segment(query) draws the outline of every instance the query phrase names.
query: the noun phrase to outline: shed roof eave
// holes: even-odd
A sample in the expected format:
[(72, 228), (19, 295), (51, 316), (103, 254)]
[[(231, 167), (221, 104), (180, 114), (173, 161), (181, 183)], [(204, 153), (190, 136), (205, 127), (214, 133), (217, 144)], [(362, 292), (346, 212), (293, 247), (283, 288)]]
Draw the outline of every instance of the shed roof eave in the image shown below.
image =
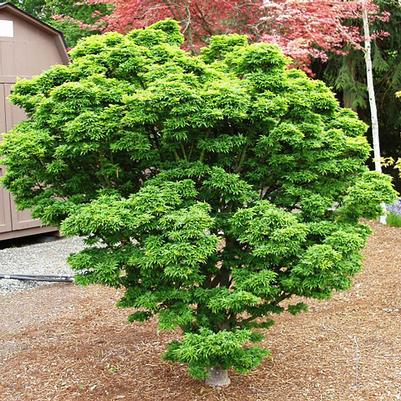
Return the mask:
[[(23, 10), (12, 4), (8, 2), (2, 2), (0, 5), (0, 10), (7, 10), (16, 15), (26, 20), (27, 20), (35, 25), (51, 34), (59, 36), (60, 39), (65, 49), (67, 48), (67, 45), (63, 33), (59, 30), (46, 23), (31, 15)], [(68, 59), (68, 57), (66, 50), (65, 51)]]

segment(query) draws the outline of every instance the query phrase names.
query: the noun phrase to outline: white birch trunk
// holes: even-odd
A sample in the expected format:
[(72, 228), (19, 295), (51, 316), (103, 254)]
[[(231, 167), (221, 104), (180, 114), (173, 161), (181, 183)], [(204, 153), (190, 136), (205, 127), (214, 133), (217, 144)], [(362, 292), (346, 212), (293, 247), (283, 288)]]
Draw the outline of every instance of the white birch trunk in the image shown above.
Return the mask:
[[(379, 134), (379, 128), (375, 93), (373, 77), (373, 71), (371, 53), (371, 39), (369, 23), (368, 9), (366, 0), (362, 0), (361, 2), (364, 37), (364, 47), (367, 81), (367, 85), (371, 117), (371, 124), (373, 144), (375, 171), (382, 173), (381, 160), (381, 156)], [(380, 217), (381, 224), (386, 224), (386, 217), (384, 214)], [(384, 211), (385, 205), (383, 205), (383, 213)]]

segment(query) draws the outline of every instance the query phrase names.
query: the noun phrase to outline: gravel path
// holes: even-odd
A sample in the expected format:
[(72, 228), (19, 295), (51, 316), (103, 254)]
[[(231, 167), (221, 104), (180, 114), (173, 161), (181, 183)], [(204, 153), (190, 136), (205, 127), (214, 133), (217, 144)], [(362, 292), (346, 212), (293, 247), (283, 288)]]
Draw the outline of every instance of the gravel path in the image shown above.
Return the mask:
[[(0, 249), (0, 274), (18, 274), (41, 275), (66, 275), (73, 274), (66, 261), (67, 257), (71, 253), (80, 251), (83, 247), (83, 241), (79, 238), (68, 238), (55, 240), (50, 242), (38, 243), (30, 245)], [(20, 291), (40, 285), (44, 283), (24, 282), (13, 280), (0, 280), (0, 294), (3, 294), (15, 291)]]

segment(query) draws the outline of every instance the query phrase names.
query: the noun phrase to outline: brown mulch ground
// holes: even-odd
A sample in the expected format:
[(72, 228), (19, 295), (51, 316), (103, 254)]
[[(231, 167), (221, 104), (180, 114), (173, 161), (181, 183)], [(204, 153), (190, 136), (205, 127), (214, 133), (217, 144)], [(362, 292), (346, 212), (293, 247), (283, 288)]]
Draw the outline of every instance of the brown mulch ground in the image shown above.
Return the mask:
[(273, 358), (265, 361), (260, 368), (245, 376), (231, 374), (232, 386), (222, 390), (213, 390), (189, 378), (184, 367), (164, 362), (160, 358), (166, 344), (175, 334), (157, 333), (155, 322), (143, 325), (126, 323), (127, 310), (117, 310), (113, 306), (119, 294), (112, 290), (98, 287), (82, 288), (71, 286), (53, 286), (0, 297), (0, 401), (90, 401), (135, 400), (146, 401), (172, 400), (177, 401), (372, 401), (401, 400), (401, 229), (385, 227), (374, 224), (375, 233), (365, 251), (366, 259), (364, 272), (357, 277), (353, 289), (345, 293), (338, 294), (329, 302), (312, 302), (309, 312), (296, 317), (285, 315), (278, 317), (276, 324), (268, 333), (265, 343), (272, 351)]

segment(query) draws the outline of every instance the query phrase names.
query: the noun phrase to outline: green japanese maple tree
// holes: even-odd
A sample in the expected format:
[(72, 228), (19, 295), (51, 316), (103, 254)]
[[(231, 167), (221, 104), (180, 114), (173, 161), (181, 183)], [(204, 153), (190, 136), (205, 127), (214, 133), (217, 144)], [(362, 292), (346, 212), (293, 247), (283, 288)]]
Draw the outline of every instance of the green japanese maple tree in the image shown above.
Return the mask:
[(289, 61), (274, 44), (248, 44), (246, 37), (238, 35), (218, 36), (196, 57), (179, 48), (183, 41), (176, 22), (167, 19), (144, 30), (135, 30), (125, 36), (115, 33), (83, 39), (71, 52), (72, 62), (69, 66), (56, 66), (32, 80), (20, 80), (10, 99), (26, 110), (30, 118), (7, 134), (1, 147), (2, 158), (8, 169), (3, 182), (14, 195), (21, 208), (29, 207), (44, 223), (60, 226), (63, 234), (85, 236), (87, 248), (69, 257), (69, 262), (77, 272), (77, 283), (97, 283), (126, 289), (119, 306), (133, 309), (130, 321), (145, 321), (157, 315), (160, 330), (182, 329), (182, 339), (169, 344), (165, 359), (188, 364), (190, 375), (216, 385), (228, 384), (227, 368), (243, 373), (255, 368), (269, 352), (259, 345), (263, 329), (271, 326), (273, 315), (287, 310), (294, 314), (306, 309), (306, 304), (291, 300), (292, 295), (326, 300), (335, 291), (349, 288), (352, 278), (361, 268), (361, 252), (370, 229), (358, 221), (361, 217), (374, 218), (382, 214), (381, 203), (393, 203), (395, 196), (389, 177), (368, 170), (365, 164), (371, 150), (364, 136), (366, 127), (352, 111), (340, 108), (333, 94), (322, 82), (311, 80), (302, 71), (286, 69)]

